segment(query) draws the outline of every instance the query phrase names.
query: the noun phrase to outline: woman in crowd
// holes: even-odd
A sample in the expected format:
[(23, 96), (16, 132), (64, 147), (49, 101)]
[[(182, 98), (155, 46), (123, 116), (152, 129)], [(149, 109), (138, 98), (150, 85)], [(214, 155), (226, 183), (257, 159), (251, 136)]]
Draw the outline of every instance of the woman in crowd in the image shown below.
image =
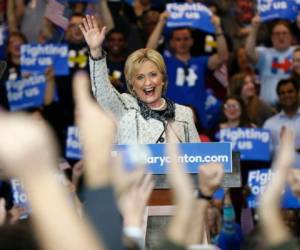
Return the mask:
[(246, 104), (247, 110), (247, 114), (251, 122), (255, 124), (260, 127), (263, 125), (264, 121), (275, 114), (276, 110), (269, 105), (260, 99), (257, 94), (255, 84), (255, 75), (250, 73), (238, 73), (231, 78), (230, 84), (228, 89), (229, 95), (240, 96)]
[(226, 128), (247, 127), (255, 127), (255, 125), (250, 123), (250, 122), (249, 118), (247, 114), (245, 105), (242, 99), (236, 96), (228, 96), (225, 101), (223, 106), (224, 122), (220, 123), (219, 127), (221, 128), (219, 129)]
[(129, 56), (126, 62), (124, 71), (128, 90), (130, 94), (119, 94), (110, 83), (108, 78), (105, 54), (102, 50), (102, 44), (105, 37), (105, 27), (100, 31), (94, 17), (86, 15), (80, 28), (90, 49), (90, 67), (93, 92), (99, 104), (105, 109), (114, 113), (118, 123), (118, 130), (116, 142), (121, 144), (140, 143), (162, 143), (166, 142), (166, 128), (169, 127), (176, 137), (178, 142), (198, 142), (199, 138), (193, 120), (192, 112), (189, 108), (179, 105), (164, 97), (167, 87), (167, 77), (166, 68), (162, 56), (154, 50), (150, 49), (141, 49), (136, 51)]

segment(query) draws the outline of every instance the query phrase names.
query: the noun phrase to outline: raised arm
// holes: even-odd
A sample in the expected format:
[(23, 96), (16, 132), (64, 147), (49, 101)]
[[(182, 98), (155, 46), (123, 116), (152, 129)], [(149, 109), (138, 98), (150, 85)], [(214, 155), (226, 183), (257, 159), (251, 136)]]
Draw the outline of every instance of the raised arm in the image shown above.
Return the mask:
[(109, 80), (108, 76), (108, 72), (105, 55), (102, 52), (102, 45), (105, 38), (106, 27), (103, 27), (100, 32), (99, 26), (95, 18), (92, 16), (87, 15), (83, 20), (83, 23), (79, 26), (89, 47), (91, 57), (90, 58), (90, 73), (91, 77), (92, 89), (93, 93), (96, 98), (98, 103), (105, 109), (110, 111), (114, 113), (117, 118), (123, 115), (124, 111), (126, 108), (121, 96), (118, 92), (112, 85)]
[(286, 129), (282, 134), (280, 147), (277, 153), (276, 158), (272, 165), (273, 173), (272, 179), (266, 188), (260, 200), (259, 212), (262, 230), (269, 247), (274, 247), (279, 245), (290, 240), (291, 236), (288, 229), (283, 220), (280, 210), (280, 204), (282, 192), (283, 191), (288, 174), (289, 169), (293, 162), (294, 156), (294, 136), (290, 130)]
[(158, 23), (157, 23), (155, 28), (151, 34), (147, 42), (146, 47), (148, 48), (157, 49), (159, 41), (161, 38), (162, 33), (166, 23), (166, 21), (169, 15), (169, 13), (165, 11), (166, 12), (161, 13), (160, 16)]
[(229, 56), (228, 51), (227, 44), (224, 35), (221, 25), (221, 22), (219, 17), (215, 15), (213, 15), (211, 21), (212, 19), (212, 22), (215, 27), (216, 33), (217, 53), (209, 57), (208, 64), (208, 66), (210, 70), (214, 70), (220, 67), (223, 63), (227, 61)]
[(252, 20), (252, 27), (250, 32), (246, 40), (246, 42), (245, 47), (247, 56), (252, 63), (255, 64), (258, 62), (259, 56), (259, 55), (256, 49), (256, 42), (258, 31), (260, 24), (261, 21), (259, 16), (254, 16)]
[(206, 212), (210, 201), (214, 193), (220, 186), (222, 182), (224, 174), (223, 165), (215, 163), (209, 163), (211, 164), (204, 165), (199, 167), (199, 171), (198, 178), (199, 185), (197, 199), (193, 213), (192, 219), (190, 223), (189, 244), (208, 243), (206, 225), (207, 225), (206, 220)]
[(116, 129), (113, 119), (102, 110), (94, 101), (90, 95), (89, 86), (89, 78), (83, 71), (75, 76), (73, 84), (76, 108), (76, 123), (79, 128), (83, 145), (83, 163), (85, 167), (85, 182), (87, 189), (85, 194), (86, 200), (85, 204), (86, 212), (94, 226), (98, 234), (103, 240), (109, 250), (118, 249), (123, 249), (121, 238), (122, 232), (122, 222), (116, 204), (113, 193), (110, 167), (110, 155), (112, 150), (114, 137)]
[(44, 105), (50, 105), (53, 101), (53, 100), (55, 93), (55, 84), (56, 86), (55, 79), (54, 71), (53, 67), (49, 66), (45, 71), (46, 81), (46, 85), (44, 99)]
[(15, 32), (19, 30), (19, 25), (23, 16), (25, 9), (24, 1), (20, 0), (9, 0), (11, 1), (7, 1), (7, 13), (8, 29), (10, 33), (13, 32)]
[(78, 216), (73, 208), (70, 204), (69, 197), (63, 185), (58, 182), (55, 173), (57, 162), (57, 154), (53, 136), (50, 130), (43, 121), (37, 121), (28, 116), (17, 114), (1, 114), (0, 119), (0, 137), (5, 146), (0, 148), (0, 154), (1, 168), (5, 170), (10, 176), (14, 176), (21, 180), (29, 197), (32, 210), (32, 216), (34, 228), (42, 249), (86, 249), (97, 250), (102, 249), (92, 231), (85, 222)]
[[(184, 166), (177, 161), (178, 151), (177, 145), (174, 142), (176, 141), (175, 136), (172, 132), (172, 130), (168, 128), (167, 133), (169, 143), (166, 144), (167, 153), (170, 157), (171, 161), (169, 165), (168, 175), (167, 177), (169, 182), (172, 189), (174, 204), (176, 208), (175, 214), (170, 221), (167, 231), (167, 240), (172, 243), (185, 249), (184, 247), (187, 243), (188, 236), (188, 232), (190, 225), (190, 221), (194, 203), (194, 200), (192, 186), (192, 182), (190, 178), (184, 171)], [(164, 249), (163, 247), (160, 249)]]
[(114, 21), (111, 14), (110, 10), (107, 3), (107, 0), (102, 0), (100, 1), (98, 6), (99, 12), (101, 16), (105, 26), (107, 27), (107, 31), (109, 31), (114, 28)]

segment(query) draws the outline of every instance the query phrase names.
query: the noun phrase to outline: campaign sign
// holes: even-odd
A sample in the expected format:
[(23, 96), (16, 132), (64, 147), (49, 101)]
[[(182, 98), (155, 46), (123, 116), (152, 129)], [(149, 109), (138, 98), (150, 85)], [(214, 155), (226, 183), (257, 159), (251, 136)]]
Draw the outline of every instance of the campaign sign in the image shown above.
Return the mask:
[[(180, 153), (177, 158), (178, 162), (184, 165), (187, 173), (198, 173), (198, 166), (212, 162), (223, 163), (225, 173), (232, 173), (232, 159), (231, 144), (226, 142), (220, 143), (214, 142), (212, 143), (182, 143), (178, 144)], [(133, 144), (131, 145), (115, 145), (115, 149), (112, 153), (113, 157), (119, 153), (122, 156), (124, 168), (128, 170), (134, 169), (138, 165), (147, 165), (150, 172), (157, 174), (167, 174), (167, 164), (170, 163), (170, 157), (165, 154), (165, 144)], [(70, 159), (81, 159), (82, 155), (82, 150), (79, 138), (79, 132), (77, 127), (69, 127), (68, 131), (66, 151), (66, 157)]]
[(215, 28), (211, 21), (212, 14), (209, 8), (204, 5), (200, 3), (171, 3), (166, 5), (166, 10), (171, 14), (167, 20), (166, 27), (168, 28), (172, 28), (187, 27), (199, 29), (209, 33), (215, 33)]
[(67, 132), (66, 151), (66, 157), (70, 159), (81, 159), (82, 157), (82, 148), (79, 136), (79, 130), (78, 128), (74, 126), (69, 126)]
[(48, 44), (42, 45), (38, 44), (36, 45), (30, 44), (26, 44), (21, 46), (21, 73), (44, 73), (45, 69), (50, 66), (54, 67), (55, 75), (69, 75), (68, 60), (68, 46), (65, 44)]
[[(273, 174), (271, 169), (261, 169), (257, 170), (249, 171), (248, 176), (248, 186), (250, 187), (251, 191), (251, 195), (249, 195), (247, 199), (248, 207), (253, 208), (257, 208), (259, 205), (258, 199), (260, 195), (265, 191), (266, 186), (271, 179)], [(300, 202), (298, 198), (294, 195), (288, 186), (287, 186), (283, 192), (282, 201), (282, 205), (281, 203), (282, 208), (300, 208)]]
[(46, 85), (46, 80), (44, 75), (33, 75), (29, 77), (13, 80), (8, 80), (6, 83), (7, 96), (9, 104), (10, 110), (14, 111), (31, 107), (37, 107), (42, 105), (44, 101), (44, 96)]
[(267, 21), (275, 19), (286, 19), (292, 21), (296, 19), (298, 9), (295, 0), (258, 0), (257, 8), (262, 21)]
[(23, 185), (20, 180), (16, 179), (11, 179), (11, 184), (13, 197), (13, 201), (14, 205), (22, 209), (22, 212), (20, 216), (20, 219), (27, 218), (30, 212), (31, 212), (31, 208), (30, 208), (27, 196), (27, 194), (25, 193)]
[[(214, 143), (182, 143), (178, 144), (179, 148), (179, 154), (177, 157), (177, 161), (184, 166), (187, 173), (198, 173), (198, 166), (212, 162), (223, 163), (225, 173), (232, 173), (232, 158), (231, 147), (230, 143), (220, 143), (216, 142)], [(171, 159), (170, 157), (166, 155), (165, 148), (165, 144), (145, 144), (143, 145), (116, 145), (114, 153), (115, 155), (118, 152), (122, 153), (123, 157), (124, 164), (127, 168), (133, 168), (131, 162), (135, 163), (137, 162), (142, 163), (148, 166), (149, 171), (155, 174), (166, 174), (168, 170), (167, 166)], [(132, 161), (132, 158), (136, 157), (143, 158)], [(148, 149), (143, 149), (141, 154), (140, 147), (147, 147)], [(135, 150), (134, 150), (130, 147), (135, 147)]]
[(269, 131), (264, 129), (246, 128), (225, 128), (220, 130), (220, 141), (227, 141), (232, 143), (232, 147), (233, 151), (240, 152), (240, 156), (241, 160), (247, 160), (252, 161), (250, 160), (261, 161), (270, 161), (271, 157), (270, 142), (270, 135)]

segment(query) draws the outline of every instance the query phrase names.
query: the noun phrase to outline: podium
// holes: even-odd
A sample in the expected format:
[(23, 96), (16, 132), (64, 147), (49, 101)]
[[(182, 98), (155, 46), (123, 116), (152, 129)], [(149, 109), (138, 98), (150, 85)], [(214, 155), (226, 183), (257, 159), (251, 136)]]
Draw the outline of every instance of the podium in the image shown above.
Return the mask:
[[(171, 215), (172, 216), (175, 210), (172, 200), (172, 193), (166, 179), (166, 175), (154, 175), (155, 187), (152, 193), (148, 203), (147, 212), (145, 220), (146, 222), (145, 229), (147, 232), (145, 238), (146, 249), (153, 250), (157, 249), (159, 243), (165, 235), (165, 231)], [(232, 165), (233, 169), (232, 173), (225, 173), (223, 182), (222, 187), (241, 187), (241, 179), (240, 158), (239, 153), (232, 152)], [(198, 183), (198, 179), (197, 174), (190, 174), (193, 181), (196, 187)]]

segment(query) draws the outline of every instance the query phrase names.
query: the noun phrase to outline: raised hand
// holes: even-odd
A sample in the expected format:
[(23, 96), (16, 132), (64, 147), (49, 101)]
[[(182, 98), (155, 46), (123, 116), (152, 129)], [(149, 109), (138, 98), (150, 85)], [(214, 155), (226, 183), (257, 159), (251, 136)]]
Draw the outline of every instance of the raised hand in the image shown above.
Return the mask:
[[(8, 114), (4, 113), (0, 115), (0, 136), (1, 140), (6, 146), (0, 148), (0, 158), (1, 166), (9, 176), (21, 176), (26, 175), (29, 173), (36, 173), (42, 171), (46, 166), (53, 165), (55, 166), (57, 157), (56, 144), (53, 138), (53, 135), (49, 127), (42, 121), (37, 121), (30, 117), (23, 114)], [(37, 164), (32, 164), (33, 161)]]
[(170, 142), (166, 144), (166, 151), (170, 158), (169, 169), (167, 177), (171, 187), (173, 195), (176, 208), (175, 216), (171, 220), (168, 229), (167, 233), (169, 240), (181, 245), (185, 245), (187, 241), (189, 230), (191, 217), (195, 203), (193, 193), (193, 187), (191, 178), (186, 174), (184, 170), (184, 166), (177, 161), (178, 153), (178, 147), (175, 143), (177, 140), (175, 135), (173, 131), (168, 126), (167, 133), (167, 141)]
[(106, 27), (103, 27), (101, 31), (100, 30), (97, 22), (94, 16), (92, 16), (86, 15), (86, 16), (83, 20), (82, 24), (79, 27), (83, 34), (86, 42), (88, 44), (92, 57), (95, 58), (101, 57), (102, 53), (101, 54), (102, 49), (102, 45), (105, 38)]
[[(84, 72), (79, 72), (74, 75), (73, 85), (76, 108), (76, 123), (80, 130), (81, 138), (83, 145), (83, 149), (84, 157), (83, 162), (86, 169), (86, 173), (85, 177), (88, 186), (95, 186), (104, 185), (110, 182), (110, 171), (108, 167), (113, 140), (115, 133), (116, 127), (113, 119), (93, 100), (90, 91), (90, 85), (88, 75)], [(101, 172), (101, 175), (97, 174)]]
[(254, 28), (258, 28), (259, 24), (260, 26), (261, 20), (261, 19), (259, 15), (255, 15), (252, 19), (251, 23)]
[(211, 20), (212, 24), (217, 28), (219, 28), (221, 26), (221, 22), (220, 18), (216, 15), (212, 15)]
[(124, 220), (124, 226), (130, 227), (135, 226), (141, 228), (142, 221), (146, 206), (152, 192), (154, 185), (151, 174), (147, 174), (138, 178), (137, 178), (129, 190), (122, 195), (119, 199), (119, 206), (123, 216)]
[(288, 182), (291, 188), (291, 189), (295, 195), (299, 198), (300, 196), (300, 169), (296, 168), (291, 168), (290, 170), (289, 168)]
[(215, 191), (220, 187), (224, 174), (223, 164), (213, 163), (209, 163), (211, 164), (204, 165), (199, 168), (199, 187), (202, 193), (207, 196), (212, 196)]

